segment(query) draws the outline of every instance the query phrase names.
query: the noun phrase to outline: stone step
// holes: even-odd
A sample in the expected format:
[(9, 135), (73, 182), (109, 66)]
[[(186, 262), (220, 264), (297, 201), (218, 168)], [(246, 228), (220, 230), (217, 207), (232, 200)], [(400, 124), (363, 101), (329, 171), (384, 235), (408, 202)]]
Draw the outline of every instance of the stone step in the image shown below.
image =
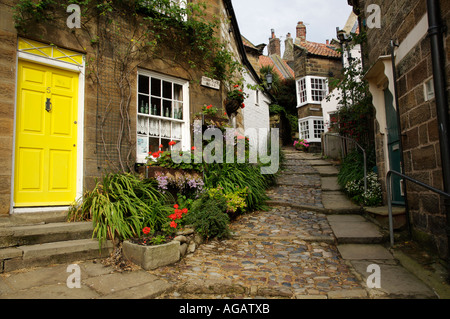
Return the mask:
[(70, 223), (64, 222), (66, 223), (55, 223), (31, 225), (18, 225), (0, 228), (0, 248), (40, 244), (62, 241), (81, 239), (89, 239), (92, 237), (93, 227), (92, 222), (82, 222)]
[(369, 245), (365, 244), (344, 244), (336, 246), (343, 259), (348, 260), (394, 260), (393, 256), (386, 248), (381, 245), (377, 244), (373, 244)]
[(101, 249), (97, 240), (88, 239), (54, 242), (36, 245), (31, 245), (0, 249), (0, 272), (8, 272), (26, 268), (71, 262), (82, 260), (86, 260), (106, 257), (112, 252), (113, 246), (110, 241), (103, 243)]
[(314, 169), (317, 170), (318, 174), (323, 177), (326, 176), (337, 176), (339, 172), (339, 170), (334, 166), (328, 165), (326, 166), (314, 166)]
[(387, 236), (381, 232), (378, 226), (368, 221), (363, 217), (359, 215), (329, 215), (327, 218), (335, 236), (338, 244), (378, 244), (386, 241)]
[[(367, 216), (381, 227), (384, 229), (389, 229), (389, 214), (387, 206), (382, 206), (380, 207), (364, 207), (364, 210)], [(403, 228), (406, 224), (407, 221), (406, 216), (406, 207), (394, 206), (392, 208), (393, 224), (394, 230), (398, 230)]]
[(362, 209), (358, 205), (354, 204), (343, 192), (337, 191), (326, 191), (322, 190), (322, 203), (326, 211), (327, 211), (333, 214), (351, 214), (358, 213)]

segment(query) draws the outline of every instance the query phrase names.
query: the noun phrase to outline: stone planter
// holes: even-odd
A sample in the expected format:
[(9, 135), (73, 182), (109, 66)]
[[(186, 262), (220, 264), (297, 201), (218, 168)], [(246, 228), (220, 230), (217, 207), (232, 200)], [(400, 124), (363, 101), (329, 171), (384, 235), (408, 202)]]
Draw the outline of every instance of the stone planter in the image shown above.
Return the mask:
[(155, 246), (145, 246), (132, 243), (129, 241), (125, 241), (122, 248), (124, 258), (140, 266), (146, 270), (152, 270), (178, 262), (180, 259), (180, 241), (173, 241), (169, 243)]

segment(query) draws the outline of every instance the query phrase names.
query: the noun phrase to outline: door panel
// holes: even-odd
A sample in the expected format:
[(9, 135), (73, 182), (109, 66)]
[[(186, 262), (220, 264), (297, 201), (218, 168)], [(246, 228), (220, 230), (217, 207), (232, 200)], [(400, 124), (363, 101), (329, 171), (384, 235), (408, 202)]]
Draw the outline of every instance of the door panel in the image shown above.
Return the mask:
[(17, 116), (16, 125), (14, 202), (16, 207), (70, 205), (74, 200), (76, 195), (77, 139), (77, 127), (76, 123), (78, 108), (78, 73), (66, 71), (44, 65), (19, 60), (17, 91)]
[[(387, 124), (388, 142), (388, 158), (390, 166), (390, 170), (393, 170), (402, 173), (401, 165), (400, 142), (397, 117), (398, 116), (393, 104), (393, 97), (390, 91), (387, 88), (384, 92), (385, 96), (386, 120)], [(402, 179), (396, 175), (392, 175), (392, 203), (399, 205), (405, 205), (405, 200), (403, 195), (402, 186)]]

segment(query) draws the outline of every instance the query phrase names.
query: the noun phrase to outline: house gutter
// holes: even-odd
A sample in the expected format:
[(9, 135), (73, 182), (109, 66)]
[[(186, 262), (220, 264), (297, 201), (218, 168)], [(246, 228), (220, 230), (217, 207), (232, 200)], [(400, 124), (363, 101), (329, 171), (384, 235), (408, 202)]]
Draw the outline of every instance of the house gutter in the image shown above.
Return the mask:
[[(445, 68), (446, 55), (444, 50), (443, 39), (443, 35), (445, 28), (442, 20), (439, 0), (427, 0), (428, 21), (429, 23), (428, 35), (430, 39), (432, 64), (433, 68), (433, 77), (435, 92), (435, 96), (439, 134), (442, 172), (444, 188), (444, 192), (450, 193), (450, 142), (449, 119), (449, 110)], [(444, 205), (446, 216), (446, 230), (448, 242), (447, 263), (449, 280), (450, 282), (450, 199), (444, 199)]]
[(263, 84), (263, 82), (260, 77), (254, 69), (252, 65), (248, 59), (242, 39), (237, 20), (231, 0), (223, 0), (226, 9), (229, 15), (231, 22), (233, 30), (234, 37), (238, 47), (239, 53), (240, 53), (242, 62), (247, 68), (258, 83), (260, 85), (264, 88), (264, 92), (269, 96), (272, 102), (276, 101), (275, 97), (268, 91)]

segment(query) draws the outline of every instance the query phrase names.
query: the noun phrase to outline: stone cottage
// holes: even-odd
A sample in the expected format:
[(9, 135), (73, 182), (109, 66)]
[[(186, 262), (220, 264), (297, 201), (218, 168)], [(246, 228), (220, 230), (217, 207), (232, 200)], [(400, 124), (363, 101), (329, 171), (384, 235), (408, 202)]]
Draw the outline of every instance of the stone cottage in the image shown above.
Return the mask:
[(341, 55), (337, 50), (338, 48), (330, 44), (329, 40), (325, 43), (320, 43), (312, 42), (307, 40), (307, 30), (304, 22), (299, 22), (296, 28), (296, 37), (294, 41), (293, 53), (294, 57), (293, 68), (295, 73), (297, 96), (297, 102), (299, 125), (299, 135), (300, 139), (305, 139), (313, 145), (320, 145), (321, 139), (321, 135), (324, 131), (324, 122), (322, 114), (321, 102), (328, 94), (330, 89), (328, 82), (329, 78), (339, 78), (342, 70)]
[[(450, 60), (449, 56), (450, 34), (444, 31), (443, 25), (450, 26), (450, 1), (399, 0), (394, 3), (377, 0), (348, 0), (355, 13), (359, 15), (359, 23), (362, 33), (366, 34), (367, 40), (362, 46), (364, 67), (367, 71), (365, 77), (369, 83), (376, 115), (375, 126), (377, 167), (382, 184), (385, 202), (388, 195), (386, 191), (386, 176), (388, 171), (393, 170), (440, 190), (450, 192), (450, 157), (448, 91)], [(450, 230), (449, 201), (438, 194), (400, 177), (394, 176), (392, 184), (392, 199), (394, 204), (405, 206), (413, 237), (436, 252), (443, 258), (448, 257)]]
[[(21, 1), (1, 0), (0, 5), (0, 166), (0, 217), (21, 212), (63, 211), (76, 199), (82, 196), (84, 189), (90, 189), (105, 171), (132, 171), (137, 164), (145, 163), (148, 153), (158, 151), (160, 144), (167, 151), (175, 141), (177, 149), (190, 150), (192, 143), (192, 123), (205, 105), (213, 105), (223, 114), (223, 101), (233, 79), (245, 78), (246, 84), (262, 84), (259, 78), (246, 56), (231, 0), (207, 0), (205, 9), (195, 5), (198, 1), (188, 1), (195, 6), (187, 8), (184, 1), (172, 1), (165, 7), (163, 1), (144, 1), (106, 2), (100, 5), (70, 6), (66, 4), (43, 2), (39, 9), (20, 6)], [(269, 127), (268, 106), (271, 100), (264, 91), (258, 91), (258, 102), (253, 98), (246, 101), (246, 108), (238, 111), (231, 121), (236, 127)], [(213, 44), (212, 35), (221, 40)], [(202, 19), (194, 19), (197, 13)]]

